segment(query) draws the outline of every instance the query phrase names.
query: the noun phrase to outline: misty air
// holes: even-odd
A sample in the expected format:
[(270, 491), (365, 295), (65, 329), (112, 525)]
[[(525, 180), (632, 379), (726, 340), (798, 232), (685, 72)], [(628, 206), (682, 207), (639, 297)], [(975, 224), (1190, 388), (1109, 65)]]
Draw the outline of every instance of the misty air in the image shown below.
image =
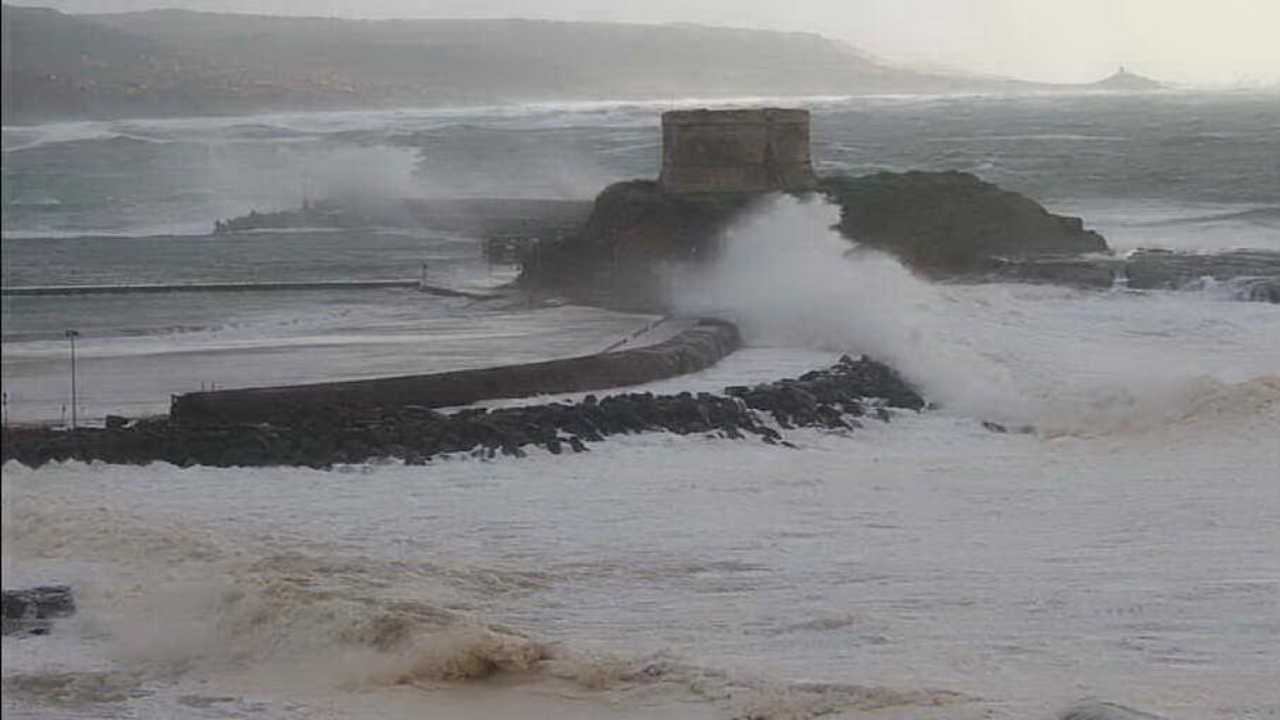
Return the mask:
[(505, 0), (27, 0), (3, 6), (2, 362), (0, 710), (6, 718), (530, 718), (1200, 720), (1280, 717), (1280, 111), (1280, 8), (1265, 0), (1167, 3), (1162, 0), (643, 3)]

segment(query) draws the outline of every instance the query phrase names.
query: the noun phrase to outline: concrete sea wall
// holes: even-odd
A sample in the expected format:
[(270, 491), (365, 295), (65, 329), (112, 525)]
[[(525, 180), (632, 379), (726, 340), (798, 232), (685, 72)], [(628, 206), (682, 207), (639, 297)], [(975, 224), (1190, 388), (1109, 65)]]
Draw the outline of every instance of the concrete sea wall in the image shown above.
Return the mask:
[(736, 326), (722, 320), (704, 319), (668, 340), (648, 347), (542, 362), (431, 374), (329, 383), (211, 391), (175, 396), (169, 417), (173, 423), (190, 426), (259, 423), (295, 425), (319, 414), (351, 414), (412, 406), (435, 408), (457, 406), (494, 398), (516, 398), (547, 394), (588, 391), (640, 384), (705, 369), (738, 348), (741, 340)]

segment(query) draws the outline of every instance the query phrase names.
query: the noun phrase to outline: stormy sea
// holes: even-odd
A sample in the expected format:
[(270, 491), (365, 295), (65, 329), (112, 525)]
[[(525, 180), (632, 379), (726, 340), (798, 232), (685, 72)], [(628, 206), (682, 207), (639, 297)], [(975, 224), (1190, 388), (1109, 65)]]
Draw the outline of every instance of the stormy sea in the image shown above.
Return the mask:
[[(421, 467), (390, 461), (319, 470), (65, 463), (3, 467), (4, 587), (69, 583), (79, 609), (38, 637), (5, 635), (1, 667), (5, 718), (672, 718), (1052, 718), (1080, 701), (1110, 702), (1171, 718), (1280, 718), (1280, 304), (1244, 301), (1234, 285), (1205, 277), (1175, 290), (1083, 289), (1051, 284), (926, 282), (886, 255), (858, 252), (832, 230), (839, 209), (819, 201), (776, 196), (730, 227), (725, 256), (698, 282), (673, 283), (672, 302), (687, 313), (726, 313), (741, 327), (746, 346), (709, 369), (641, 389), (706, 392), (795, 376), (862, 353), (892, 365), (933, 404), (849, 431), (787, 430), (790, 446), (659, 433), (611, 437), (581, 454), (505, 458), (439, 457)], [(416, 279), (425, 263), (434, 283), (482, 293), (512, 282), (518, 270), (485, 258), (479, 239), (422, 228), (298, 228), (213, 235), (214, 220), (326, 198), (449, 197), (590, 199), (609, 182), (658, 174), (660, 110), (712, 104), (694, 99), (673, 103), (586, 103), (65, 123), (3, 128), (3, 287)], [(109, 412), (135, 417), (165, 413), (172, 395), (196, 390), (431, 372), (601, 352), (656, 317), (567, 304), (538, 305), (427, 295), (407, 288), (2, 297), (5, 423), (100, 422)], [(786, 99), (812, 111), (813, 159), (819, 174), (958, 169), (1037, 199), (1053, 212), (1079, 216), (1120, 254), (1143, 247), (1204, 254), (1240, 248), (1280, 254), (1280, 96), (1167, 92), (1022, 96), (899, 96)], [(77, 403), (70, 408), (68, 329), (76, 329)]]

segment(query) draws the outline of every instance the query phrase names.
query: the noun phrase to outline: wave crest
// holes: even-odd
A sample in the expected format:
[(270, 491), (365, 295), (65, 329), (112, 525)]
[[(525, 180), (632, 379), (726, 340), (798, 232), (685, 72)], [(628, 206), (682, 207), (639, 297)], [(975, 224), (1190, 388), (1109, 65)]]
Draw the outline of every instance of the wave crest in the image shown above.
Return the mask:
[(1247, 400), (1252, 392), (1268, 397), (1270, 376), (1280, 355), (1280, 316), (1271, 308), (1212, 302), (1201, 293), (1165, 293), (1145, 296), (1015, 284), (938, 285), (917, 277), (894, 258), (850, 243), (832, 229), (840, 210), (827, 202), (776, 196), (728, 229), (722, 254), (710, 269), (693, 275), (672, 274), (673, 303), (685, 312), (726, 314), (738, 322), (749, 345), (807, 348), (868, 355), (891, 365), (945, 411), (1063, 433), (1122, 431), (1178, 420), (1213, 393), (1229, 397), (1228, 384), (1259, 378), (1234, 397), (1239, 412), (1266, 412), (1272, 404)]

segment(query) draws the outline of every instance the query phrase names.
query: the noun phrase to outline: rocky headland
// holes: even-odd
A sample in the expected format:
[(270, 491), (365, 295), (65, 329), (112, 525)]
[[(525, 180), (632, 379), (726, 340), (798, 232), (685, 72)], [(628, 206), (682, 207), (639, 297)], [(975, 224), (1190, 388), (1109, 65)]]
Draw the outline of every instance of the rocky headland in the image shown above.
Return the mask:
[[(1054, 215), (1033, 200), (960, 172), (885, 173), (857, 177), (837, 176), (820, 179), (816, 191), (840, 207), (841, 217), (837, 229), (854, 243), (892, 253), (916, 271), (935, 279), (981, 276), (1009, 261), (1108, 252), (1108, 245), (1100, 235), (1085, 228), (1081, 218)], [(544, 293), (561, 293), (576, 300), (627, 307), (664, 308), (665, 280), (673, 264), (698, 265), (712, 262), (719, 253), (723, 230), (763, 197), (755, 192), (669, 193), (658, 182), (639, 180), (611, 184), (597, 198), (583, 229), (543, 248), (539, 263), (527, 265), (520, 282)]]
[[(816, 191), (841, 208), (837, 230), (855, 247), (866, 247), (889, 252), (918, 274), (935, 281), (1050, 283), (1092, 290), (1124, 286), (1137, 290), (1198, 288), (1212, 282), (1229, 284), (1238, 299), (1280, 303), (1280, 253), (1246, 250), (1208, 254), (1142, 250), (1122, 256), (1113, 253), (1102, 235), (1086, 227), (1083, 218), (1053, 214), (1035, 200), (984, 181), (968, 172), (911, 172), (821, 178)], [(759, 201), (761, 194), (728, 192), (686, 194), (665, 192), (657, 181), (637, 180), (613, 184), (601, 192), (582, 228), (542, 247), (536, 263), (527, 263), (519, 283), (543, 295), (562, 295), (576, 301), (625, 308), (666, 310), (666, 280), (673, 265), (698, 265), (712, 262), (719, 253), (723, 230)]]

